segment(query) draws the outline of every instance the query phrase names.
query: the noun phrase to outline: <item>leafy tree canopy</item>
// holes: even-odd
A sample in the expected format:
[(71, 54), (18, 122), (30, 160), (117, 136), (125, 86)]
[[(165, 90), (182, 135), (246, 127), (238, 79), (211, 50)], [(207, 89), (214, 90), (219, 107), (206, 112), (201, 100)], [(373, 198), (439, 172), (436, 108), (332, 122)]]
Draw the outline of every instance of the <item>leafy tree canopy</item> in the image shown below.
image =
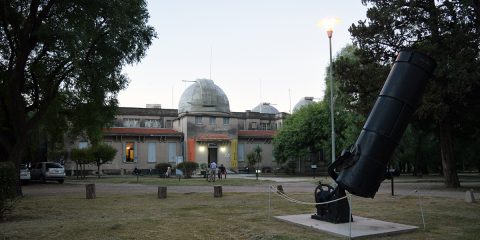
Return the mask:
[(478, 103), (480, 83), (480, 70), (478, 66), (480, 59), (480, 3), (476, 1), (436, 1), (430, 0), (412, 1), (380, 0), (367, 1), (362, 1), (370, 7), (367, 12), (368, 21), (360, 21), (350, 27), (350, 31), (364, 61), (385, 65), (391, 64), (398, 50), (408, 48), (419, 49), (434, 58), (438, 64), (434, 81), (431, 82), (419, 111), (422, 117), (433, 120), (442, 120), (446, 118), (453, 118), (465, 112), (465, 108), (474, 102)]
[(148, 14), (145, 2), (140, 0), (102, 0), (96, 1), (80, 0), (64, 1), (50, 0), (10, 1), (0, 1), (0, 150), (10, 161), (21, 161), (29, 134), (37, 129), (42, 122), (52, 128), (59, 126), (69, 127), (73, 133), (88, 132), (94, 142), (98, 141), (100, 129), (113, 117), (117, 101), (117, 93), (127, 86), (128, 80), (121, 72), (123, 65), (136, 63), (143, 57), (155, 34), (154, 29), (147, 24)]
[(107, 163), (112, 162), (117, 152), (117, 150), (113, 147), (107, 144), (101, 143), (102, 144), (97, 144), (92, 146), (89, 151), (92, 156), (91, 158), (93, 163), (97, 166), (97, 172), (99, 178), (100, 176), (100, 166)]

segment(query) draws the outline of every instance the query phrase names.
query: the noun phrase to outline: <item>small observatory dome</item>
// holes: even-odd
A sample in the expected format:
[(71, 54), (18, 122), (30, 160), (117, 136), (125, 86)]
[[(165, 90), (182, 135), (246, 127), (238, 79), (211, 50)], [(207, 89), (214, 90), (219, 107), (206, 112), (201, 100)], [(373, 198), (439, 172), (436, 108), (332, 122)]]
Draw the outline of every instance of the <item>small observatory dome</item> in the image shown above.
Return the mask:
[(298, 110), (301, 108), (307, 105), (314, 103), (313, 99), (315, 98), (312, 97), (306, 97), (302, 98), (295, 106), (294, 105), (293, 112), (299, 111)]
[(274, 107), (270, 105), (272, 104), (266, 102), (262, 102), (264, 103), (261, 103), (251, 110), (252, 112), (267, 113), (272, 114), (276, 114), (280, 112)]

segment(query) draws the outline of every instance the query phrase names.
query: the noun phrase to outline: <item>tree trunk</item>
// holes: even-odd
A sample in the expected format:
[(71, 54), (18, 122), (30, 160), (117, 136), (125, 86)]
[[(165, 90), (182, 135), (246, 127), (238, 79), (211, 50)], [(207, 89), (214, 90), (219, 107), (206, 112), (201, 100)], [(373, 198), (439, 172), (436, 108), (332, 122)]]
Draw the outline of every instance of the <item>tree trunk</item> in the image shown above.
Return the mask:
[(447, 120), (443, 120), (440, 124), (440, 145), (442, 164), (443, 170), (444, 182), (447, 187), (451, 187), (455, 188), (460, 187), (460, 184), (456, 169), (456, 163), (453, 152), (452, 132), (452, 128), (451, 123)]
[(24, 136), (16, 136), (14, 141), (13, 148), (8, 153), (8, 160), (14, 163), (16, 169), (16, 173), (17, 177), (16, 186), (17, 196), (23, 196), (23, 193), (20, 178), (20, 165), (22, 161), (26, 144), (26, 137)]
[[(6, 118), (9, 122), (7, 124), (0, 127), (4, 128), (6, 125), (7, 131), (2, 133), (6, 135), (0, 137), (6, 141), (9, 146), (4, 146), (7, 152), (7, 156), (8, 160), (14, 163), (16, 169), (17, 177), (18, 175), (16, 186), (18, 197), (23, 195), (19, 177), (20, 167), (23, 157), (27, 143), (27, 132), (26, 115), (23, 110), (24, 106), (23, 102), (20, 97), (20, 93), (19, 93), (17, 97), (14, 93), (9, 92), (5, 99), (5, 108)], [(13, 92), (20, 92), (15, 86)], [(14, 81), (19, 79), (14, 78)]]

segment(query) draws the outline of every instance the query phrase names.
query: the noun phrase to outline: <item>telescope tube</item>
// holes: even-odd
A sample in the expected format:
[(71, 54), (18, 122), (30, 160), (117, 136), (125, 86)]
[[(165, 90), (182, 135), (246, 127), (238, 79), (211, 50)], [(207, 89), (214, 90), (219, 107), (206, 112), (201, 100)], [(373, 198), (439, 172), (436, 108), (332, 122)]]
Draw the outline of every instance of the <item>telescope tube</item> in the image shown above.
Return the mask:
[(385, 178), (385, 174), (387, 165), (407, 126), (410, 118), (413, 114), (422, 96), (427, 83), (433, 72), (436, 66), (435, 60), (421, 53), (409, 50), (400, 52), (397, 57), (382, 89), (369, 115), (349, 157), (335, 180), (339, 185), (354, 195), (373, 198), (378, 190), (381, 183)]

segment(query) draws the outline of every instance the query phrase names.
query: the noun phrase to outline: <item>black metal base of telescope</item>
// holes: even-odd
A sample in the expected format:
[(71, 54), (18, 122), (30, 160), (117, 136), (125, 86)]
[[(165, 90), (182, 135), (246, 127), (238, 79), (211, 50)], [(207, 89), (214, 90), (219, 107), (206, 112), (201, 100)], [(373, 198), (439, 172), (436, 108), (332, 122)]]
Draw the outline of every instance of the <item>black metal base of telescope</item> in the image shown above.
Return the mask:
[(349, 204), (347, 198), (339, 199), (346, 196), (345, 190), (343, 188), (339, 187), (334, 188), (327, 184), (320, 184), (315, 188), (315, 199), (316, 203), (323, 203), (316, 205), (317, 213), (311, 216), (312, 220), (313, 219), (330, 222), (335, 224), (340, 223), (344, 223), (349, 222), (353, 220), (350, 214), (350, 209)]
[[(356, 196), (373, 198), (377, 192), (381, 183), (385, 178), (388, 163), (408, 124), (410, 118), (413, 114), (422, 96), (428, 80), (436, 67), (435, 61), (429, 57), (416, 51), (401, 51), (398, 55), (379, 95), (355, 143), (349, 149), (343, 150), (339, 157), (328, 168), (329, 174), (338, 185), (335, 189), (330, 186), (320, 184), (315, 191), (315, 198), (317, 203), (338, 199), (345, 196), (345, 190)], [(324, 205), (317, 205), (317, 213), (312, 218), (334, 223), (347, 222), (351, 219), (347, 198), (342, 200)]]

